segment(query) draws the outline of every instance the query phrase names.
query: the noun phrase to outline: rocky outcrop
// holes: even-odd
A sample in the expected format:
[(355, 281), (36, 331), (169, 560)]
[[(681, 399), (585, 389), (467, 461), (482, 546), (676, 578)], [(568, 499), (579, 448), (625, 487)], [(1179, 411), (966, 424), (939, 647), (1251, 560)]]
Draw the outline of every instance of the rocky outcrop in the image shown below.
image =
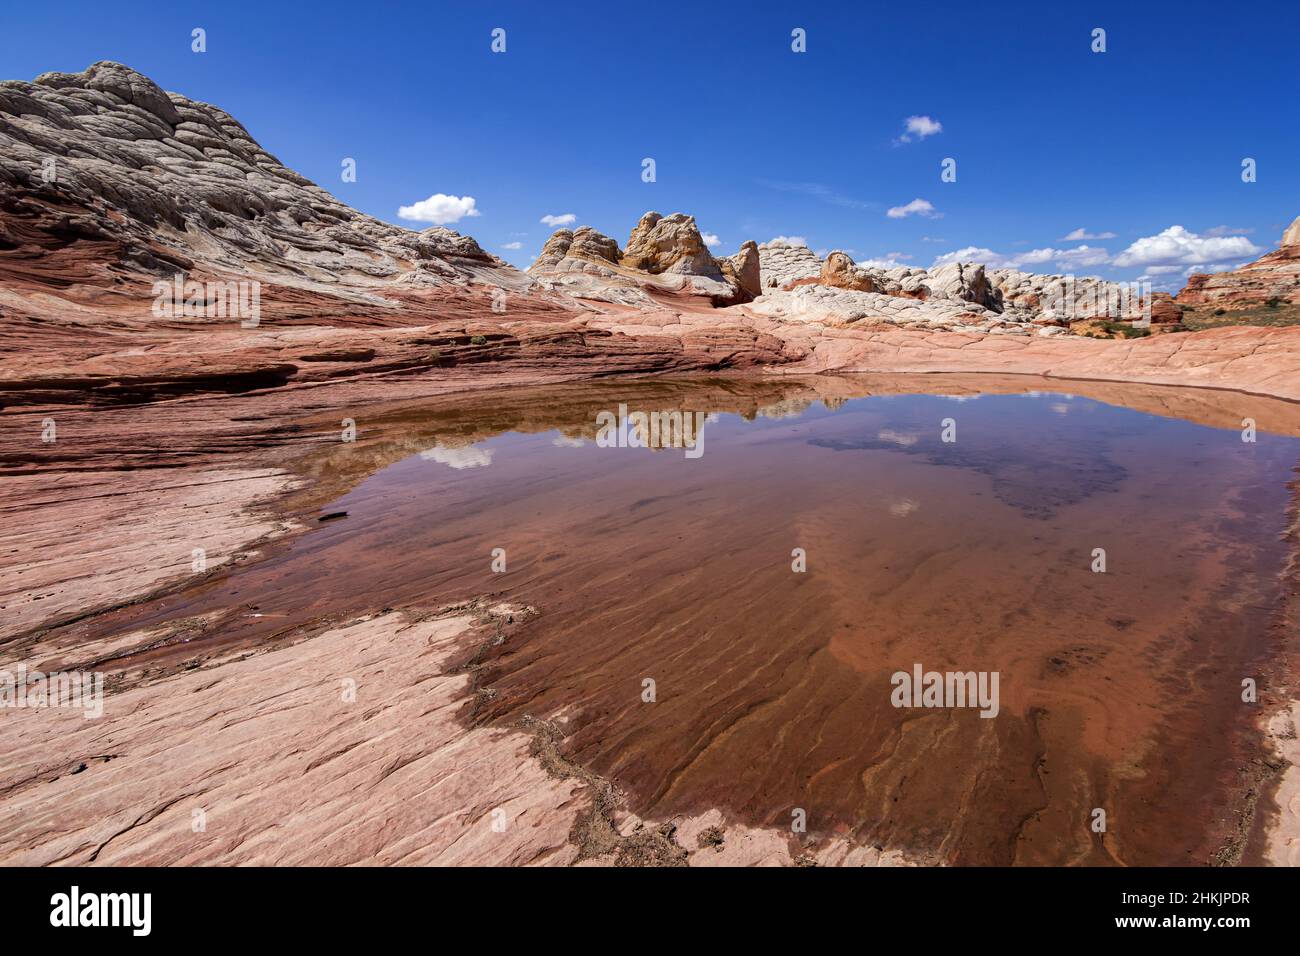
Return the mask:
[(1300, 304), (1300, 218), (1297, 218), (1283, 234), (1279, 248), (1255, 261), (1243, 265), (1232, 271), (1212, 274), (1194, 274), (1189, 276), (1186, 287), (1176, 296), (1178, 302), (1191, 306), (1211, 306), (1231, 310), (1263, 305)]
[(664, 217), (654, 211), (645, 213), (632, 231), (621, 262), (625, 267), (645, 271), (653, 275), (671, 273), (705, 277), (720, 280), (723, 273), (706, 246), (693, 216), (677, 213)]
[(1281, 240), (1281, 247), (1291, 247), (1300, 246), (1300, 217), (1297, 217), (1285, 231)]
[(615, 240), (598, 232), (590, 227), (584, 226), (574, 232), (572, 244), (567, 253), (571, 257), (598, 263), (618, 264), (624, 255)]
[[(751, 302), (761, 290), (799, 294), (776, 296), (762, 308), (767, 315), (848, 324), (865, 318), (942, 329), (1011, 331), (1029, 335), (1041, 327), (1069, 327), (1071, 323), (1093, 319), (1103, 331), (1107, 322), (1145, 319), (1144, 303), (1134, 297), (1133, 291), (1103, 279), (1031, 274), (1012, 269), (989, 271), (980, 263), (952, 262), (930, 269), (856, 264), (848, 253), (836, 250), (823, 260), (805, 246), (785, 241), (757, 245), (748, 242), (735, 257), (714, 260), (721, 280), (690, 274), (690, 282), (665, 285), (662, 279), (689, 275), (681, 270), (700, 268), (700, 255), (707, 255), (692, 217), (679, 214), (665, 218), (651, 211), (641, 218), (620, 260), (614, 242), (585, 226), (575, 234), (562, 229), (551, 238), (529, 272), (549, 287), (583, 298), (649, 308), (655, 305), (649, 293), (682, 291), (709, 296), (715, 307)], [(1167, 302), (1161, 306), (1160, 322), (1167, 327), (1177, 324), (1176, 310)], [(587, 234), (599, 245), (587, 254), (576, 253), (577, 237)]]
[(567, 255), (572, 245), (574, 236), (573, 231), (566, 229), (560, 229), (553, 233), (544, 244), (538, 256), (529, 268), (548, 271), (555, 270)]
[(762, 294), (761, 263), (758, 247), (754, 241), (749, 240), (743, 243), (739, 251), (734, 256), (718, 259), (719, 264), (725, 276), (738, 289), (737, 302), (749, 302)]
[(938, 331), (1030, 334), (1037, 329), (1030, 315), (1023, 313), (1000, 313), (976, 304), (952, 298), (918, 299), (906, 296), (838, 287), (807, 280), (796, 280), (790, 288), (765, 291), (764, 296), (749, 307), (755, 312), (790, 323), (809, 322), (831, 327), (862, 327), (884, 324)]
[[(823, 262), (804, 247), (774, 244), (764, 252), (773, 271), (764, 273), (765, 285), (776, 286), (775, 276), (793, 276), (777, 286), (783, 292), (797, 292), (797, 296), (774, 296), (764, 308), (768, 313), (834, 323), (874, 319), (905, 325), (921, 325), (938, 329), (1031, 333), (1041, 328), (1044, 335), (1055, 334), (1077, 320), (1143, 320), (1145, 303), (1120, 284), (1098, 279), (1029, 274), (1009, 268), (987, 272), (982, 264), (954, 262), (929, 270), (902, 266), (889, 269), (857, 265), (847, 253), (835, 250)], [(1176, 323), (1168, 304), (1162, 307), (1162, 321)]]
[(68, 269), (92, 256), (116, 275), (168, 276), (178, 272), (241, 276), (378, 302), (385, 291), (477, 282), (522, 290), (530, 284), (525, 276), (482, 249), (473, 239), (439, 226), (416, 232), (359, 213), (269, 155), (232, 116), (217, 108), (162, 89), (145, 76), (121, 64), (104, 61), (80, 73), (46, 73), (31, 82), (0, 82), (0, 250), (9, 250), (0, 267), (0, 279), (20, 282), (57, 268), (60, 254), (67, 253)]
[(816, 277), (821, 274), (822, 263), (819, 257), (805, 245), (783, 241), (773, 241), (758, 245), (763, 287), (768, 288), (781, 288), (796, 280)]
[(1152, 323), (1160, 325), (1173, 324), (1178, 324), (1182, 322), (1184, 310), (1173, 298), (1169, 293), (1159, 292), (1152, 295), (1150, 319)]
[(527, 272), (545, 288), (587, 300), (651, 308), (655, 307), (653, 294), (703, 296), (720, 307), (750, 301), (754, 296), (745, 287), (758, 288), (757, 255), (742, 248), (733, 261), (719, 261), (710, 254), (693, 217), (679, 212), (665, 217), (654, 211), (644, 214), (632, 232), (626, 250), (620, 250), (616, 242), (586, 225), (573, 232), (561, 230), (553, 234)]
[(530, 271), (547, 272), (581, 271), (586, 268), (585, 263), (594, 263), (600, 265), (617, 265), (623, 255), (615, 240), (600, 233), (589, 226), (583, 226), (575, 231), (564, 229), (558, 230), (548, 239), (534, 264), (530, 267)]
[(1083, 277), (1028, 273), (1013, 269), (997, 269), (987, 275), (993, 296), (1004, 310), (1016, 309), (1038, 314), (1047, 319), (1064, 322), (1092, 319), (1136, 320), (1143, 317), (1144, 305), (1136, 287), (1093, 277)]
[[(528, 756), (533, 737), (525, 730), (464, 729), (456, 717), (470, 693), (471, 676), (455, 665), (478, 631), (521, 616), (519, 610), (502, 606), (479, 617), (471, 611), (442, 614), (388, 612), (351, 621), (226, 665), (191, 671), (164, 682), (126, 690), (107, 699), (102, 720), (87, 720), (76, 710), (45, 708), (26, 721), (5, 720), (1, 732), (7, 757), (0, 781), (8, 799), (0, 803), (1, 860), (8, 864), (317, 865), (568, 865), (580, 854), (569, 836), (576, 817), (591, 805), (580, 778), (562, 779)], [(98, 754), (103, 733), (114, 739), (114, 754), (81, 762), (83, 775), (67, 774), (68, 754)], [(350, 705), (338, 690), (342, 674), (361, 690)], [(492, 827), (494, 812), (522, 825)], [(191, 825), (197, 813), (206, 825)]]
[[(1135, 302), (1132, 293), (1119, 284), (1093, 277), (1080, 278), (1026, 273), (1013, 269), (988, 270), (980, 263), (950, 262), (929, 270), (903, 266), (888, 269), (857, 264), (845, 251), (830, 252), (824, 262), (805, 247), (778, 243), (758, 247), (764, 263), (764, 286), (788, 291), (803, 286), (816, 285), (824, 288), (957, 305), (959, 313), (966, 303), (975, 312), (1002, 315), (1008, 325), (1028, 323), (1063, 325), (1082, 318), (1142, 318), (1141, 302)], [(925, 308), (904, 302), (891, 304), (886, 313), (926, 314)], [(845, 314), (860, 313), (865, 299), (842, 299)], [(946, 323), (955, 310), (946, 307), (930, 314)], [(835, 303), (835, 298), (813, 293), (825, 306)]]
[(936, 270), (930, 271), (926, 284), (929, 288), (931, 297), (938, 296), (959, 299), (995, 309), (1001, 305), (1000, 300), (991, 287), (985, 272), (984, 266), (980, 264), (954, 262), (945, 264)]
[(818, 284), (864, 292), (884, 292), (882, 285), (872, 273), (866, 270), (857, 268), (851, 257), (841, 251), (834, 251), (827, 256), (818, 279)]

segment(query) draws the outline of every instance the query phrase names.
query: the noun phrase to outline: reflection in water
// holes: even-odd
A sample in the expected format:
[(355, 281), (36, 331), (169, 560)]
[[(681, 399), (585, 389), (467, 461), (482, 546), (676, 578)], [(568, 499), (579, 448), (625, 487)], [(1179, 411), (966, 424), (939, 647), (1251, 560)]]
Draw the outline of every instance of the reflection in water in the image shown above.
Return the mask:
[[(1239, 701), (1242, 676), (1265, 677), (1280, 641), (1287, 512), (1300, 442), (1271, 433), (1244, 444), (1236, 426), (1245, 411), (1290, 432), (1296, 410), (1240, 396), (1182, 395), (1152, 388), (1120, 390), (1129, 407), (1016, 383), (922, 384), (949, 395), (855, 393), (843, 380), (791, 383), (610, 383), (522, 395), (475, 396), (451, 407), (398, 410), (370, 424), (356, 448), (328, 448), (303, 466), (317, 481), (304, 505), (348, 513), (222, 581), (115, 616), (116, 629), (213, 613), (186, 646), (255, 644), (294, 621), (355, 615), (383, 606), (433, 607), (485, 593), (535, 606), (541, 615), (484, 659), (473, 720), (513, 723), (525, 715), (560, 720), (565, 755), (617, 783), (635, 812), (658, 819), (715, 807), (748, 824), (787, 828), (793, 808), (805, 809), (810, 830), (953, 863), (1203, 863), (1237, 851), (1252, 712)], [(701, 458), (596, 442), (599, 411), (621, 405), (647, 411), (717, 411)], [(928, 672), (998, 676), (997, 716), (966, 707), (895, 707), (891, 678), (921, 663)], [(493, 574), (491, 554), (508, 554), (508, 573)], [(1106, 832), (1091, 829), (1095, 809), (1106, 810)], [(1106, 552), (1106, 573), (1093, 573), (1095, 550)], [(655, 702), (641, 699), (644, 680), (655, 680)], [(1177, 410), (1217, 427), (1164, 417)]]
[(596, 414), (596, 446), (603, 448), (683, 449), (687, 459), (699, 458), (704, 452), (704, 426), (707, 421), (717, 419), (705, 412), (677, 409), (630, 410), (627, 403), (620, 402), (616, 411), (602, 410)]
[(480, 447), (473, 445), (462, 447), (448, 447), (439, 445), (418, 453), (422, 459), (439, 462), (457, 470), (471, 468), (485, 467), (491, 464), (493, 452), (491, 448)]

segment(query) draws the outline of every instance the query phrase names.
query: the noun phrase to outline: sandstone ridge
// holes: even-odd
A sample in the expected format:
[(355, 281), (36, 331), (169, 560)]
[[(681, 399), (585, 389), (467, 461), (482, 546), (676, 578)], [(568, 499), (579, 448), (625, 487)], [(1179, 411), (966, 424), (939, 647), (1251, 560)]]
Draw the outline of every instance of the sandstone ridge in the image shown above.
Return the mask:
[(1210, 305), (1232, 310), (1262, 305), (1300, 304), (1300, 216), (1284, 232), (1278, 249), (1232, 271), (1210, 274), (1194, 274), (1189, 276), (1186, 288), (1176, 296), (1178, 302), (1188, 305)]
[[(119, 280), (132, 275), (163, 276), (182, 271), (253, 278), (370, 301), (381, 301), (384, 290), (479, 282), (523, 290), (528, 278), (481, 248), (473, 239), (439, 226), (416, 232), (361, 214), (280, 162), (258, 144), (238, 121), (221, 109), (160, 88), (147, 77), (119, 63), (101, 61), (81, 73), (45, 73), (32, 82), (0, 81), (0, 249), (25, 251), (25, 256), (7, 257), (0, 280), (37, 280), (67, 258), (67, 268), (81, 268), (88, 279)], [(109, 269), (109, 276), (88, 274)]]

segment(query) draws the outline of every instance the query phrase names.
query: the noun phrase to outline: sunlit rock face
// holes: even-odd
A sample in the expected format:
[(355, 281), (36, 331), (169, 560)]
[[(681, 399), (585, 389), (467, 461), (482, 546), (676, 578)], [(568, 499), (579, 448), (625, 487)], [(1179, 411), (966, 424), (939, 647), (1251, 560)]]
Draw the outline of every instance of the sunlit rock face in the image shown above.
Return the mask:
[(476, 281), (524, 290), (528, 278), (482, 249), (475, 240), (438, 225), (417, 232), (359, 213), (266, 152), (238, 121), (223, 110), (162, 89), (149, 78), (121, 64), (103, 60), (80, 73), (45, 73), (31, 82), (5, 81), (0, 89), (0, 249), (28, 245), (51, 251), (100, 244), (119, 273), (167, 274), (177, 270), (248, 274), (307, 288), (375, 295), (396, 284), (415, 288)]

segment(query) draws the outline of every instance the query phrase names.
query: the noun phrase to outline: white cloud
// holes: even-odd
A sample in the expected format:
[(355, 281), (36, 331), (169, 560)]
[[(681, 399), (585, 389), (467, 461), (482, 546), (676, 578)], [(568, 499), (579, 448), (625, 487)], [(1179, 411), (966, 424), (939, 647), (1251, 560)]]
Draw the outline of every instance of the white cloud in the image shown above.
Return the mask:
[(913, 214), (928, 218), (940, 218), (941, 216), (930, 202), (921, 198), (917, 198), (903, 206), (892, 207), (888, 209), (886, 215), (890, 218), (904, 218)]
[(913, 138), (922, 139), (942, 131), (942, 126), (940, 122), (927, 115), (915, 115), (905, 118), (904, 123), (906, 132), (895, 140), (895, 144), (912, 142)]
[(1089, 268), (1105, 264), (1111, 260), (1107, 249), (1100, 247), (1091, 247), (1085, 244), (1072, 249), (1062, 250), (1054, 250), (1056, 254), (1053, 258), (1059, 267), (1068, 270), (1072, 268)]
[(888, 270), (901, 267), (905, 267), (905, 263), (893, 258), (894, 254), (890, 254), (890, 257), (883, 259), (870, 258), (856, 263), (857, 266), (865, 268), (875, 268), (884, 270)]
[(1144, 237), (1137, 240), (1115, 258), (1113, 264), (1120, 267), (1141, 267), (1148, 270), (1153, 266), (1190, 265), (1226, 260), (1233, 261), (1255, 256), (1263, 252), (1264, 248), (1256, 246), (1243, 236), (1199, 236), (1178, 225), (1174, 225), (1155, 236)]
[(476, 200), (471, 196), (459, 197), (438, 193), (411, 205), (399, 207), (398, 214), (401, 219), (444, 225), (457, 222), (462, 218), (479, 216), (480, 212), (475, 208)]
[(422, 459), (442, 463), (458, 470), (490, 466), (494, 450), (473, 445), (461, 447), (450, 447), (439, 445), (419, 453)]
[(1105, 240), (1112, 239), (1117, 237), (1116, 233), (1108, 231), (1094, 234), (1081, 227), (1062, 237), (1060, 241), (1072, 241)]
[(540, 222), (553, 229), (571, 225), (576, 222), (576, 215), (571, 213), (567, 213), (560, 215), (549, 214), (542, 217)]
[(799, 236), (789, 236), (779, 235), (768, 241), (767, 245), (771, 246), (778, 245), (807, 247), (807, 241), (805, 237)]
[(1041, 267), (1051, 264), (1065, 272), (1107, 264), (1111, 260), (1106, 248), (1089, 246), (1085, 244), (1069, 249), (1046, 247), (1011, 256), (1006, 256), (984, 247), (968, 247), (936, 257), (932, 268), (955, 262), (973, 262), (982, 264), (991, 269), (1012, 268), (1028, 271), (1044, 271)]
[(971, 262), (980, 263), (990, 268), (1000, 268), (1006, 266), (1006, 259), (1002, 255), (986, 248), (969, 246), (949, 253), (937, 256), (932, 264), (931, 269), (955, 262)]
[(1034, 249), (1016, 256), (1008, 257), (1004, 260), (1007, 265), (1039, 265), (1051, 262), (1058, 250), (1048, 247), (1046, 248)]
[(886, 429), (878, 432), (877, 436), (877, 440), (890, 442), (905, 447), (909, 447), (917, 444), (920, 439), (919, 435), (915, 433), (898, 432), (893, 430)]
[(513, 250), (518, 250), (522, 248), (522, 241), (512, 241), (502, 245), (502, 249)]
[(721, 245), (721, 239), (715, 234), (707, 232), (702, 234), (702, 238), (705, 245), (710, 248), (713, 248)]
[[(989, 269), (1010, 268), (1040, 272), (1054, 271), (1067, 274), (1107, 266), (1122, 268), (1137, 267), (1143, 270), (1142, 279), (1195, 271), (1226, 271), (1244, 259), (1251, 258), (1265, 251), (1240, 235), (1199, 236), (1179, 226), (1173, 226), (1157, 235), (1139, 239), (1118, 255), (1112, 256), (1105, 247), (1082, 244), (1067, 248), (1046, 247), (1008, 255), (987, 248), (970, 246), (936, 257), (932, 268), (955, 262), (974, 262), (983, 264)], [(1084, 229), (1077, 229), (1065, 239), (1092, 238)], [(1100, 232), (1096, 238), (1112, 234)]]
[(914, 499), (904, 498), (889, 504), (889, 511), (894, 517), (901, 518), (905, 518), (917, 510), (921, 505)]
[(947, 242), (947, 240), (941, 237), (922, 236), (921, 239), (922, 242), (938, 243), (942, 244)]

